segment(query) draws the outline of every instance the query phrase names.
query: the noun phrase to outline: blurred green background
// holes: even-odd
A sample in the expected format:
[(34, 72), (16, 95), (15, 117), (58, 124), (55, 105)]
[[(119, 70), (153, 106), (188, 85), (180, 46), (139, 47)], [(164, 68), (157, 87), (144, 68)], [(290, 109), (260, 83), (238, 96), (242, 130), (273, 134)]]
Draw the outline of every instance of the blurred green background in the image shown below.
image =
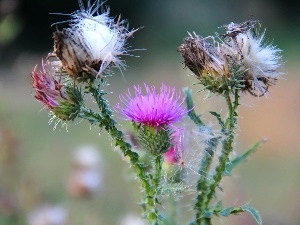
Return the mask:
[[(27, 218), (30, 213), (41, 205), (59, 205), (67, 209), (69, 217), (68, 224), (123, 225), (125, 218), (139, 216), (140, 210), (138, 204), (140, 192), (136, 180), (132, 179), (126, 162), (115, 148), (111, 146), (107, 135), (83, 121), (77, 121), (69, 125), (67, 130), (59, 126), (53, 131), (54, 124), (48, 125), (49, 118), (46, 111), (33, 97), (30, 74), (35, 65), (40, 63), (53, 48), (52, 32), (57, 29), (50, 24), (60, 21), (67, 20), (68, 16), (52, 15), (48, 13), (70, 13), (78, 9), (78, 2), (74, 0), (0, 0), (0, 224), (15, 225), (27, 224)], [(299, 115), (300, 105), (299, 50), (300, 19), (296, 2), (289, 0), (254, 0), (250, 1), (226, 0), (199, 1), (193, 0), (154, 0), (150, 1), (134, 0), (111, 0), (106, 3), (111, 9), (111, 17), (120, 15), (129, 20), (130, 29), (142, 27), (129, 42), (131, 49), (148, 49), (132, 52), (136, 57), (124, 57), (129, 67), (124, 71), (125, 81), (119, 71), (109, 79), (108, 91), (114, 93), (107, 96), (113, 106), (117, 101), (119, 93), (123, 93), (134, 84), (148, 83), (158, 85), (162, 82), (179, 87), (190, 86), (195, 92), (202, 88), (191, 84), (197, 81), (183, 68), (181, 56), (176, 50), (189, 31), (205, 36), (223, 32), (217, 27), (230, 22), (241, 22), (249, 18), (260, 20), (263, 30), (266, 26), (266, 40), (282, 49), (286, 73), (270, 91), (268, 97), (256, 98), (246, 95), (242, 97), (241, 102), (236, 152), (240, 153), (257, 141), (268, 136), (268, 141), (244, 164), (234, 171), (234, 176), (223, 180), (224, 193), (219, 193), (225, 205), (240, 205), (249, 202), (260, 211), (265, 225), (291, 225), (300, 224), (300, 198), (298, 193), (300, 185), (300, 122)], [(67, 187), (68, 177), (72, 168), (72, 158), (75, 150), (84, 145), (97, 146), (102, 159), (101, 174), (103, 178), (98, 192), (86, 198), (76, 198), (70, 195)], [(221, 99), (217, 98), (204, 99), (206, 94), (195, 94), (197, 109), (205, 118), (211, 119), (206, 111), (213, 110), (220, 112), (226, 110)], [(245, 214), (227, 219), (221, 218), (215, 220), (215, 224), (236, 224), (251, 225), (255, 223), (249, 215)], [(188, 205), (180, 212), (190, 211), (192, 206)], [(122, 122), (124, 131), (128, 124)], [(61, 24), (60, 29), (68, 24)], [(126, 222), (133, 225), (140, 223)], [(51, 223), (39, 223), (43, 225)]]

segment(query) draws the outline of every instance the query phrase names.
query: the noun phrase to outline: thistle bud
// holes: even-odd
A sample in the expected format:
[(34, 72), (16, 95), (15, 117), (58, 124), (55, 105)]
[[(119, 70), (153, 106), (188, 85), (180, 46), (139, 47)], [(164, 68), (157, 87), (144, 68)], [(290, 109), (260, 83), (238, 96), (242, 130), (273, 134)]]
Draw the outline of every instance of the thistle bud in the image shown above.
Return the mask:
[(152, 155), (160, 155), (166, 153), (171, 146), (172, 144), (171, 130), (166, 127), (162, 128), (157, 128), (146, 126), (141, 126), (139, 130), (139, 137), (142, 147), (147, 150), (151, 152)]

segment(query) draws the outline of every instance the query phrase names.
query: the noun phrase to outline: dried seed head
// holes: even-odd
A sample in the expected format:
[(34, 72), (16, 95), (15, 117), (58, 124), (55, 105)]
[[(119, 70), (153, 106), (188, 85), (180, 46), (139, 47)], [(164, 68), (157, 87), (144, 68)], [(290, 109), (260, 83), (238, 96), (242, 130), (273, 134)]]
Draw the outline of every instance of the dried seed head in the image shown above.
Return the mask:
[(237, 24), (232, 22), (228, 24), (226, 24), (222, 26), (220, 26), (226, 30), (226, 34), (222, 34), (221, 36), (225, 38), (227, 37), (234, 38), (238, 35), (242, 33), (245, 33), (254, 28), (255, 28), (256, 24), (260, 22), (257, 20), (247, 20), (247, 21)]
[(67, 71), (68, 74), (75, 78), (84, 76), (82, 74), (89, 74), (93, 77), (103, 76), (103, 73), (112, 66), (119, 68), (121, 70), (126, 67), (125, 62), (120, 59), (121, 55), (127, 54), (127, 50), (125, 47), (126, 40), (136, 31), (128, 31), (126, 21), (118, 19), (116, 22), (108, 16), (108, 10), (99, 15), (98, 10), (102, 3), (97, 1), (86, 10), (85, 10), (81, 1), (81, 10), (71, 14), (70, 27), (54, 32), (54, 52), (59, 59), (61, 60), (63, 68)]
[(204, 38), (198, 35), (194, 34), (194, 36), (190, 35), (190, 36), (184, 39), (184, 43), (178, 47), (178, 51), (183, 55), (184, 61), (185, 66), (191, 70), (195, 74), (197, 78), (201, 78), (202, 76), (206, 76), (219, 77), (223, 75), (227, 76), (228, 72), (224, 55), (220, 47), (215, 48), (215, 41), (213, 37), (211, 38), (213, 43), (208, 42), (208, 38)]
[[(226, 79), (231, 76), (230, 65), (231, 62), (230, 55), (237, 51), (232, 49), (227, 45), (223, 43), (219, 43), (215, 41), (214, 37), (210, 37), (204, 38), (198, 35), (194, 34), (194, 36), (190, 36), (184, 39), (184, 43), (179, 46), (178, 50), (183, 55), (185, 67), (189, 68), (194, 74), (201, 84), (203, 84), (205, 88), (215, 93), (222, 93), (224, 90), (224, 78)], [(211, 42), (207, 41), (211, 39)]]
[[(206, 88), (215, 93), (223, 93), (223, 91), (229, 91), (238, 90), (247, 91), (255, 96), (261, 96), (266, 94), (269, 87), (277, 81), (278, 76), (282, 74), (281, 69), (283, 65), (280, 54), (281, 50), (270, 44), (263, 44), (264, 33), (260, 36), (257, 35), (254, 29), (258, 22), (254, 20), (248, 20), (239, 24), (231, 23), (221, 26), (227, 30), (225, 34), (219, 35), (220, 42), (215, 41), (215, 37), (210, 37), (204, 38), (195, 34), (184, 39), (184, 43), (178, 47), (178, 51), (183, 55), (185, 66), (190, 69)], [(207, 40), (213, 40), (210, 42)]]

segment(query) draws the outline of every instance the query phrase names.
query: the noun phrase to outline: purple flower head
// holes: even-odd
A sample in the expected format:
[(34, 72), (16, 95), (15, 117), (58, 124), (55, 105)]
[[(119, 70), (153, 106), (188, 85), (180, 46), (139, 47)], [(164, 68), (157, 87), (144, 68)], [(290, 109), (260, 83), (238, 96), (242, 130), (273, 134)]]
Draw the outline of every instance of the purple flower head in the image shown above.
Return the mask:
[(155, 86), (149, 86), (144, 83), (144, 85), (146, 92), (144, 95), (142, 92), (142, 88), (139, 86), (134, 86), (134, 96), (129, 89), (127, 95), (119, 95), (120, 99), (123, 104), (122, 105), (118, 104), (115, 107), (116, 110), (125, 117), (124, 119), (133, 121), (132, 122), (157, 128), (163, 126), (167, 126), (177, 122), (189, 111), (183, 106), (184, 101), (181, 97), (180, 92), (176, 91), (175, 87), (169, 87), (162, 83), (159, 93), (156, 92)]

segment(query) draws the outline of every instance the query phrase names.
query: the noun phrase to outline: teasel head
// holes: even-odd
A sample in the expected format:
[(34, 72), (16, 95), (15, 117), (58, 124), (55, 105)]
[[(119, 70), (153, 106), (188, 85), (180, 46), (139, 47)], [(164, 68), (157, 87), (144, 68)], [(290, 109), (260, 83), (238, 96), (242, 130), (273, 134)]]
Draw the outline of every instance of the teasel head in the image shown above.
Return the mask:
[(74, 79), (87, 79), (85, 78), (93, 79), (98, 77), (102, 78), (112, 67), (116, 67), (121, 70), (125, 69), (126, 65), (124, 61), (120, 57), (129, 53), (125, 45), (128, 38), (131, 37), (136, 30), (128, 31), (128, 26), (127, 22), (119, 17), (117, 21), (109, 16), (109, 9), (107, 9), (101, 13), (97, 12), (104, 2), (96, 1), (91, 5), (88, 5), (86, 10), (84, 6), (81, 0), (79, 0), (81, 9), (71, 14), (71, 18), (69, 21), (69, 28), (63, 28), (54, 32), (54, 54), (61, 60), (63, 69)]

